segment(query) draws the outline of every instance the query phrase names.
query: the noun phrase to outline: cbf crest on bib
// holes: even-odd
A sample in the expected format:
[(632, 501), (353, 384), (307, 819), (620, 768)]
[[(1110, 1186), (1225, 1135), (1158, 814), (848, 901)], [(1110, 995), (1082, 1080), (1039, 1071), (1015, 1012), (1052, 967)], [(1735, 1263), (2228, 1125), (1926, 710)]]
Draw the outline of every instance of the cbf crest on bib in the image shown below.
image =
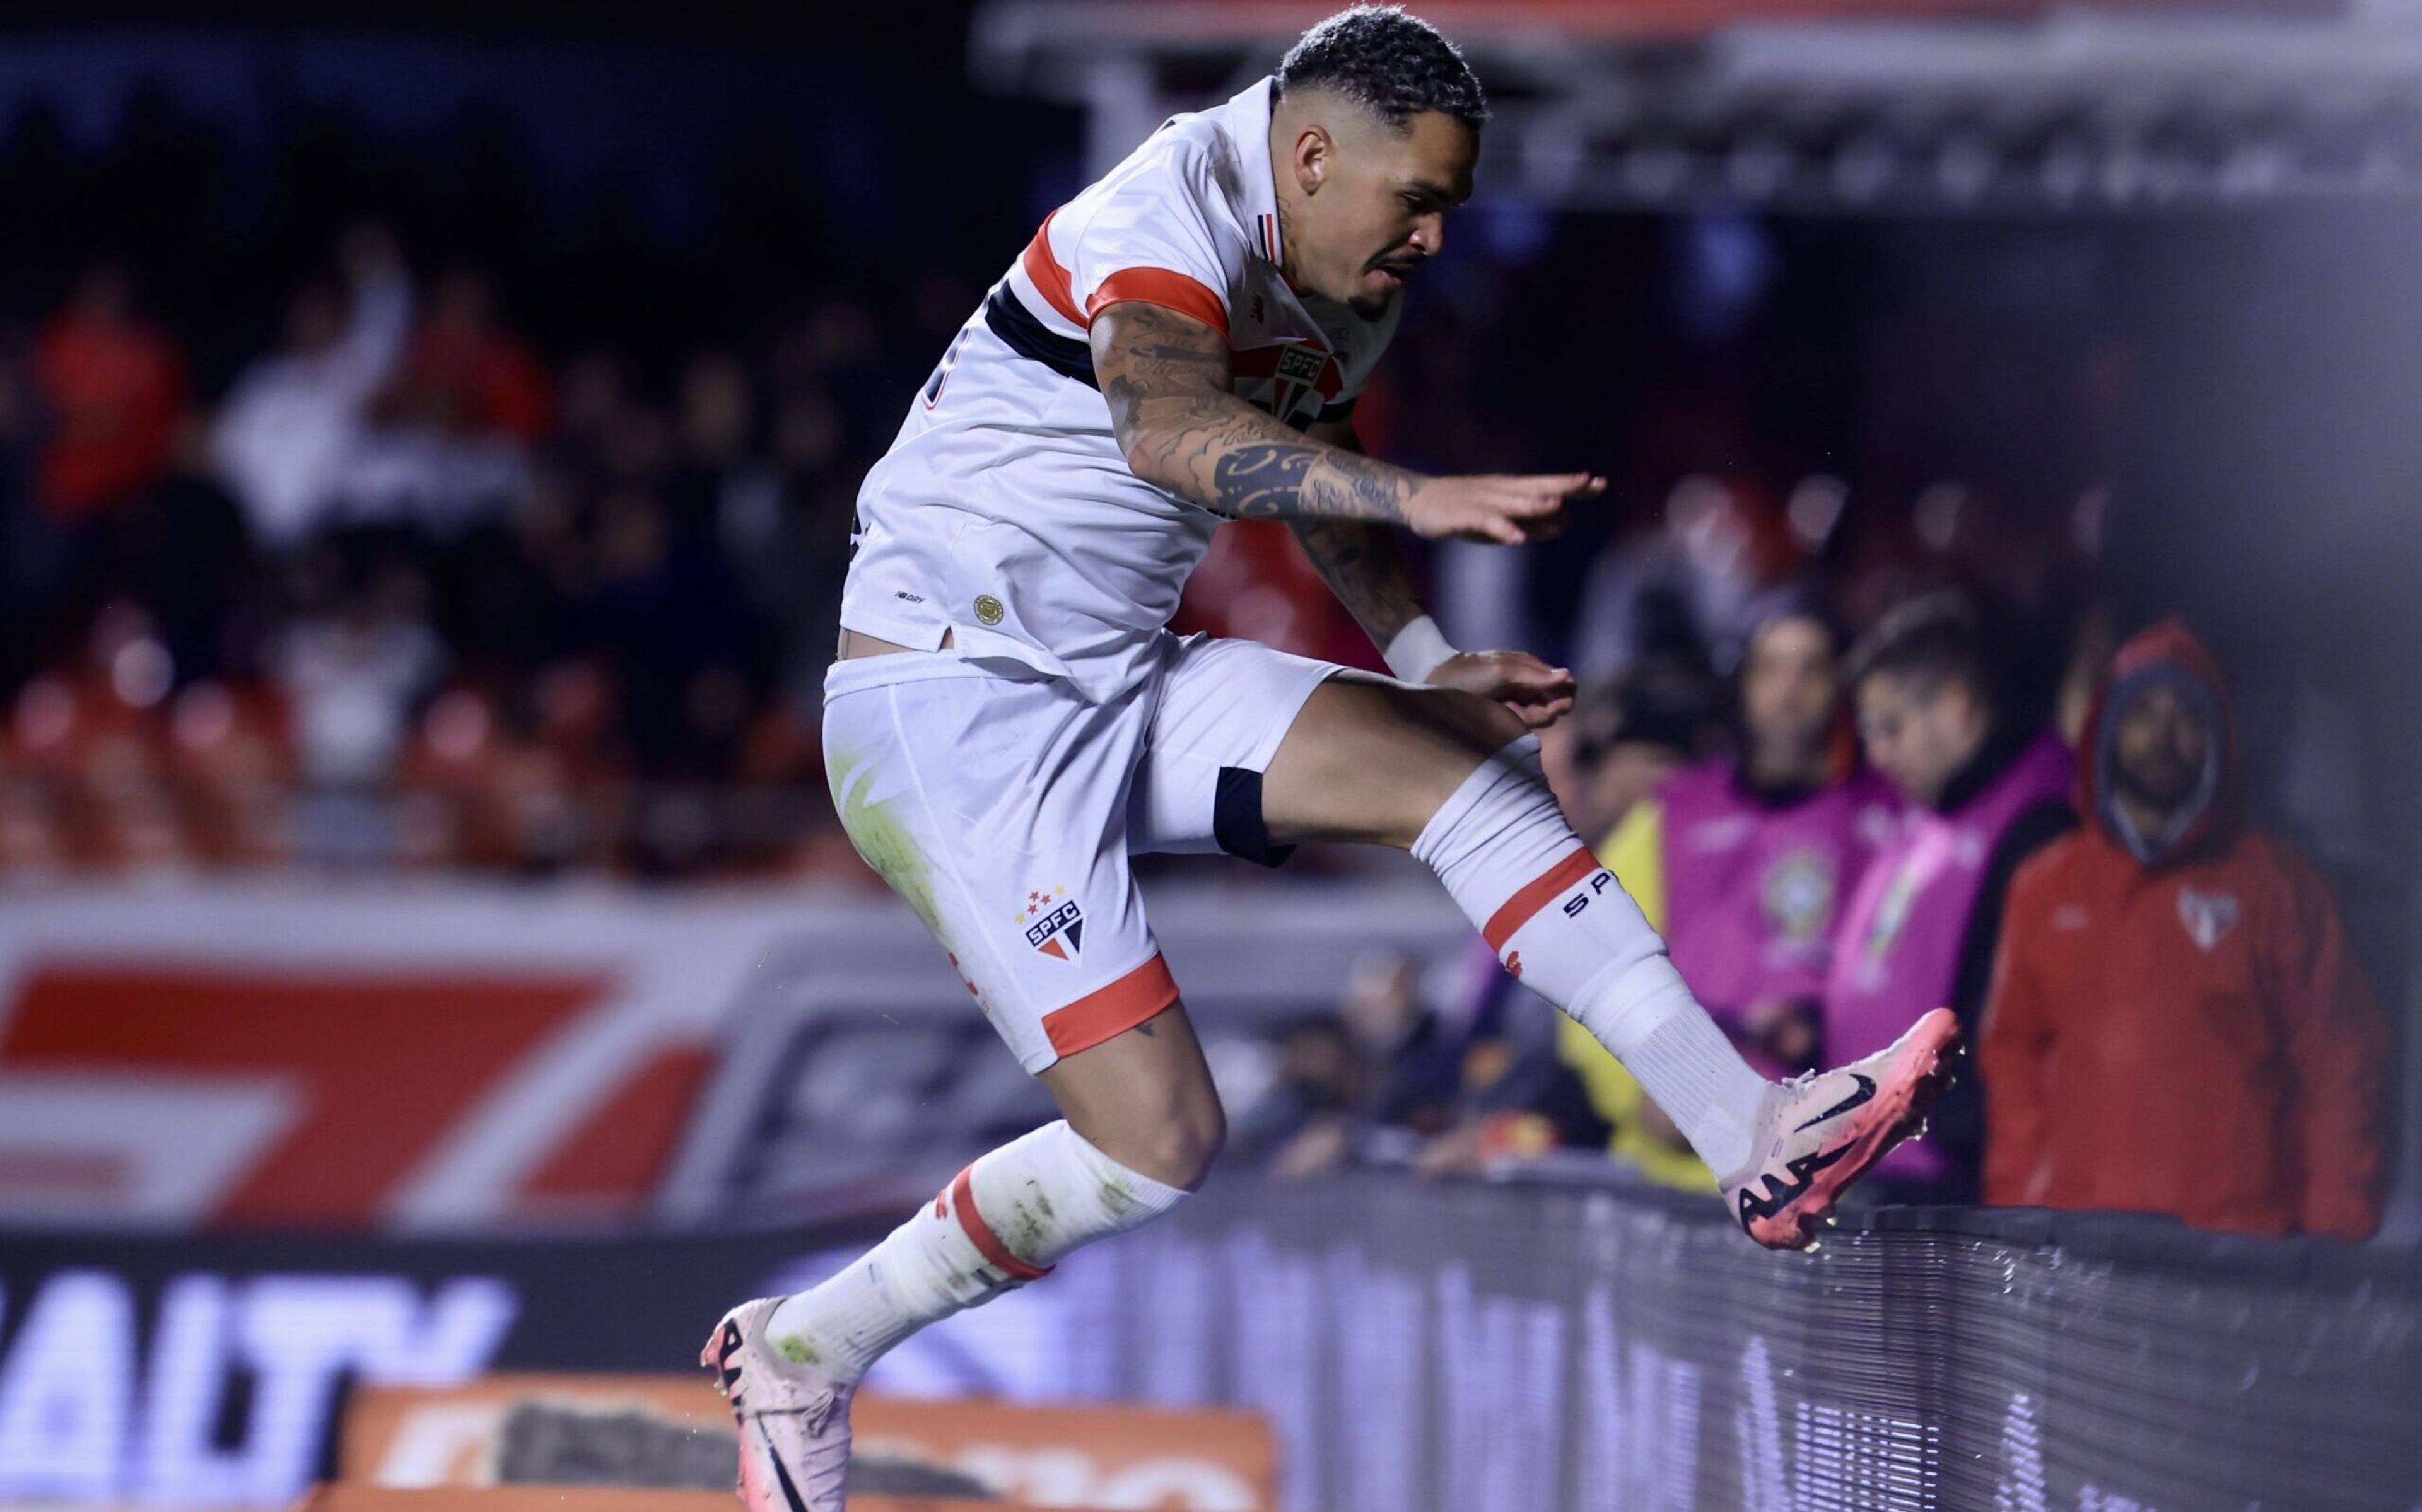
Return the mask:
[(2233, 895), (2199, 892), (2192, 887), (2182, 887), (2178, 895), (2178, 905), (2180, 919), (2191, 939), (2205, 952), (2210, 952), (2240, 919), (2240, 902)]
[[(1800, 848), (1786, 853), (1775, 862), (1763, 878), (1762, 899), (1771, 930), (1784, 941), (1803, 945), (1818, 938), (1831, 921), (1835, 898), (1835, 873), (1831, 858), (1814, 848)], [(1905, 921), (1906, 902), (1901, 910)]]

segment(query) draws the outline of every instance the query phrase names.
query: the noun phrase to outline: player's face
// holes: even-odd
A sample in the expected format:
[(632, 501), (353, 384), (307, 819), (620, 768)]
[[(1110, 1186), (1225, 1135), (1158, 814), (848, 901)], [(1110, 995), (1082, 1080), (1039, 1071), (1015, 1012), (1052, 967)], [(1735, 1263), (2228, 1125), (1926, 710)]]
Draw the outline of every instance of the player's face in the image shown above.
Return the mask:
[(1368, 320), (1381, 315), (1414, 269), (1443, 247), (1445, 212), (1470, 198), (1478, 132), (1440, 112), (1416, 115), (1401, 132), (1355, 111), (1344, 111), (1331, 132), (1332, 145), (1317, 191), (1303, 201), (1299, 225), (1289, 226), (1299, 249), (1298, 271), (1311, 291), (1346, 304)]
[(1832, 639), (1821, 625), (1810, 619), (1786, 618), (1766, 626), (1753, 637), (1742, 668), (1742, 712), (1749, 739), (1769, 771), (1802, 765), (1821, 754), (1832, 721), (1838, 693)]
[(1981, 709), (1965, 685), (1955, 679), (1925, 679), (1879, 672), (1863, 678), (1857, 690), (1858, 727), (1870, 762), (1912, 802), (1931, 806), (1982, 742), (1986, 722)]
[(2116, 715), (2114, 725), (2114, 763), (2116, 781), (2122, 792), (2161, 814), (2173, 813), (2193, 795), (2202, 777), (2210, 736), (2195, 711), (2175, 688), (2156, 686), (2132, 698)]

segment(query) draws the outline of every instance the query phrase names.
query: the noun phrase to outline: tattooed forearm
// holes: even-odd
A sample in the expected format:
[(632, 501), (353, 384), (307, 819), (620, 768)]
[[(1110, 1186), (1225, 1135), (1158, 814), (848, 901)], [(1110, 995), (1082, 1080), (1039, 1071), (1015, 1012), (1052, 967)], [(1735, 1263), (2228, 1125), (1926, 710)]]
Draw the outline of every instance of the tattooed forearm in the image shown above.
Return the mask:
[(1234, 518), (1285, 515), (1296, 512), (1288, 507), (1289, 502), (1299, 500), (1305, 478), (1318, 453), (1311, 445), (1254, 444), (1229, 448), (1214, 457), (1212, 509)]
[(1290, 528), (1322, 578), (1373, 641), (1383, 648), (1422, 612), (1393, 529), (1384, 524), (1305, 519), (1290, 522)]
[(1137, 475), (1231, 518), (1334, 519), (1401, 522), (1406, 500), (1423, 480), (1420, 475), (1305, 436), (1229, 393), (1228, 351), (1219, 332), (1189, 318), (1145, 304), (1112, 306), (1093, 327), (1093, 366), (1123, 448)]

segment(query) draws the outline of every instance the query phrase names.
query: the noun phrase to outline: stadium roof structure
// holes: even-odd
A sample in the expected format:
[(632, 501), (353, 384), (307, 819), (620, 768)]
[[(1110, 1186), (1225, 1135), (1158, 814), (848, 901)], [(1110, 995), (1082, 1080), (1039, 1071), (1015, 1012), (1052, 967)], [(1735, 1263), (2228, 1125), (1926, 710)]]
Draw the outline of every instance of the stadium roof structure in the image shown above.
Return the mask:
[[(1488, 85), (1496, 112), (1484, 148), (1491, 185), (1541, 202), (1577, 208), (1653, 209), (1715, 201), (1820, 211), (2054, 212), (2363, 198), (2422, 199), (2422, 4), (2414, 0), (2262, 0), (2222, 8), (2146, 1), (2083, 8), (2014, 0), (1420, 0), (1412, 7), (1462, 44)], [(970, 67), (981, 85), (1083, 107), (1090, 168), (1107, 167), (1169, 115), (1222, 97), (1265, 73), (1293, 37), (1336, 6), (1280, 0), (995, 0), (977, 10), (970, 33)]]

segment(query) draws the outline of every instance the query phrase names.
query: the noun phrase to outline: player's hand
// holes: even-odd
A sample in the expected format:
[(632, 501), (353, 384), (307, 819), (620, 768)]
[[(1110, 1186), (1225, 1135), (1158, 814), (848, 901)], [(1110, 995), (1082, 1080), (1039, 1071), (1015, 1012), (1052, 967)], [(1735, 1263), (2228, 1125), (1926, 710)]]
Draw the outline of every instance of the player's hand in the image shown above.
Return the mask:
[(1432, 685), (1454, 688), (1502, 703), (1522, 719), (1527, 728), (1540, 729), (1553, 723), (1573, 708), (1576, 685), (1570, 671), (1551, 666), (1527, 653), (1513, 651), (1463, 652), (1439, 664), (1426, 679)]
[(1550, 536), (1562, 528), (1568, 502), (1603, 493), (1607, 480), (1588, 474), (1530, 475), (1492, 475), (1431, 478), (1413, 491), (1404, 505), (1405, 523), (1417, 534), (1429, 538), (1457, 538), (1512, 544)]

